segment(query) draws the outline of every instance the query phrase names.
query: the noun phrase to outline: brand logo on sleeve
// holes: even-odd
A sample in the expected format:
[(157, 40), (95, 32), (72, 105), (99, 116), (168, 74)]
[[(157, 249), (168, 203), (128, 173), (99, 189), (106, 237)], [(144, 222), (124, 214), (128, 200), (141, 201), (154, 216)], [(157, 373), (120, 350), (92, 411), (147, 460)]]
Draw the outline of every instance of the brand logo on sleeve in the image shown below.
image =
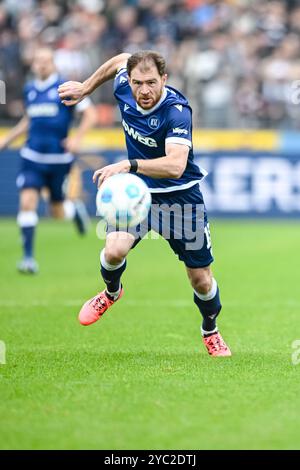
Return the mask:
[(181, 134), (188, 135), (188, 130), (184, 129), (177, 128), (173, 128), (172, 130), (173, 134), (178, 134), (183, 135)]

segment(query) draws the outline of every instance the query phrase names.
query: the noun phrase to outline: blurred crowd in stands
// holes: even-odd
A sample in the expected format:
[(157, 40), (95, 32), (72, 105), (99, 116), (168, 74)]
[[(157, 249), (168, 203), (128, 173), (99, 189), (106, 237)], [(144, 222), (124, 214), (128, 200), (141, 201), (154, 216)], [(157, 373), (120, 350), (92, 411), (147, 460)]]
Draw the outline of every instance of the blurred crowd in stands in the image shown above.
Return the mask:
[[(6, 83), (6, 105), (0, 104), (0, 119), (2, 124), (18, 119), (22, 114), (22, 93), (24, 81), (30, 77), (30, 63), (35, 49), (42, 44), (55, 48), (55, 58), (59, 72), (67, 79), (82, 81), (107, 59), (120, 52), (134, 52), (141, 49), (155, 49), (166, 57), (168, 65), (169, 84), (181, 90), (188, 97), (193, 108), (195, 126), (207, 128), (265, 128), (300, 129), (300, 106), (291, 97), (300, 98), (300, 65), (300, 0), (281, 1), (247, 0), (88, 0), (1, 0), (0, 5), (0, 79)], [(99, 126), (118, 124), (119, 116), (112, 92), (112, 83), (107, 83), (93, 94), (93, 99), (99, 110)]]

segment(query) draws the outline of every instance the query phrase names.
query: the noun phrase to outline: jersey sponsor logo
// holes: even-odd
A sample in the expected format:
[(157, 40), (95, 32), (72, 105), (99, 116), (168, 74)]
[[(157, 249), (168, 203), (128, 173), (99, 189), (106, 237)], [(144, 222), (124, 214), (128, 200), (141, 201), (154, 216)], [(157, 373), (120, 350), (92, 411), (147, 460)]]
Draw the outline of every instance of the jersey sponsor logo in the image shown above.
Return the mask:
[(150, 137), (147, 137), (142, 135), (137, 131), (128, 125), (124, 119), (123, 118), (122, 123), (124, 129), (129, 136), (141, 143), (149, 147), (156, 147), (158, 146), (156, 140)]
[(58, 115), (59, 113), (59, 108), (57, 104), (55, 103), (40, 103), (38, 104), (32, 104), (27, 108), (27, 112), (29, 116), (33, 118), (38, 117), (54, 117)]
[(155, 130), (159, 128), (160, 122), (159, 118), (157, 116), (153, 116), (148, 119), (148, 124), (151, 129)]
[(175, 109), (176, 107), (181, 113), (183, 108), (182, 105), (175, 105)]
[(129, 105), (125, 104), (124, 108), (124, 112), (125, 112), (129, 109)]
[(182, 135), (180, 134), (188, 135), (188, 130), (184, 129), (177, 128), (173, 128), (172, 130), (173, 134), (178, 134)]

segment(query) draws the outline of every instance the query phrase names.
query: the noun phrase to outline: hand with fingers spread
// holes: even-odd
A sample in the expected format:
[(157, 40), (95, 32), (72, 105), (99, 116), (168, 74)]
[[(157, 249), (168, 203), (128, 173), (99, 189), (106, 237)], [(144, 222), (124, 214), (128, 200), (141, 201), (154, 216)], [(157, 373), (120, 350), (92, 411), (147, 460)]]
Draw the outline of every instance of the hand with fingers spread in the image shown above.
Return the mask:
[(95, 171), (93, 175), (93, 181), (94, 183), (98, 182), (98, 189), (104, 181), (111, 176), (121, 173), (129, 173), (130, 169), (130, 164), (129, 160), (122, 160), (120, 162), (108, 165), (100, 169)]
[(84, 83), (73, 81), (69, 81), (64, 83), (58, 87), (58, 93), (61, 100), (64, 105), (68, 106), (72, 106), (78, 104), (87, 94), (85, 90), (85, 86)]

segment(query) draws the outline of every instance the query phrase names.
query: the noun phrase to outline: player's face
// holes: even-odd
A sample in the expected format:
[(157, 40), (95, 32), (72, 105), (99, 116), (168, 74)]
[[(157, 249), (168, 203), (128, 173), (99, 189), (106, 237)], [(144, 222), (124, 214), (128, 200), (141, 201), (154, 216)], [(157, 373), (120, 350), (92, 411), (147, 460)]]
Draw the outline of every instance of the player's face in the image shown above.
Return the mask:
[(55, 72), (55, 68), (52, 51), (51, 52), (47, 50), (40, 50), (35, 53), (32, 65), (32, 69), (34, 73), (39, 79), (44, 80), (48, 78), (51, 74)]
[(129, 83), (134, 97), (136, 101), (140, 107), (146, 110), (152, 108), (160, 99), (162, 95), (163, 89), (166, 83), (167, 75), (160, 76), (157, 69), (155, 65), (149, 67), (146, 71), (142, 70), (137, 66), (132, 70)]

